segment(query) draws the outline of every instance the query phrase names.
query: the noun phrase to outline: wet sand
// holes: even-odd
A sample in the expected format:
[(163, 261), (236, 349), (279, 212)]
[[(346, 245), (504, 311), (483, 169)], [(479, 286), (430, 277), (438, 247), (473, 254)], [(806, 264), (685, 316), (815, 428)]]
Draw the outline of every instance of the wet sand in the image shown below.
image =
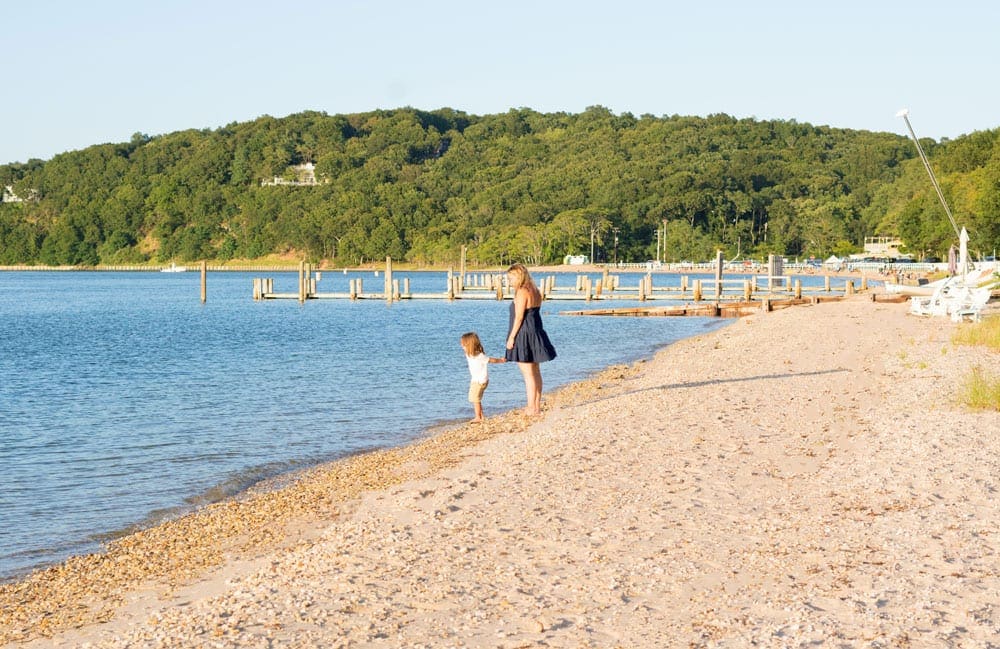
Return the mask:
[(526, 423), (516, 412), (441, 432), (406, 448), (359, 456), (312, 471), (284, 490), (249, 495), (117, 541), (104, 555), (83, 557), (0, 589), (0, 640), (17, 646), (170, 647), (534, 647), (843, 646), (986, 647), (1000, 636), (1000, 509), (995, 505), (1000, 478), (1000, 414), (967, 412), (956, 404), (956, 389), (971, 366), (997, 367), (997, 354), (951, 344), (952, 322), (908, 317), (906, 304), (881, 303), (859, 296), (839, 302), (797, 307), (742, 318), (726, 328), (669, 346), (647, 362), (616, 368), (547, 396), (543, 418)]

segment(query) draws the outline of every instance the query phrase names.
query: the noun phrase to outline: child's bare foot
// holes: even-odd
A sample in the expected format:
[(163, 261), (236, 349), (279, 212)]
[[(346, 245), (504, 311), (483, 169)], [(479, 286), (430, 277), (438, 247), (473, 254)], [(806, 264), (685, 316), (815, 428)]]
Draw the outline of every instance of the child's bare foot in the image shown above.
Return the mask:
[(469, 423), (481, 423), (485, 421), (485, 418), (480, 417), (471, 419)]

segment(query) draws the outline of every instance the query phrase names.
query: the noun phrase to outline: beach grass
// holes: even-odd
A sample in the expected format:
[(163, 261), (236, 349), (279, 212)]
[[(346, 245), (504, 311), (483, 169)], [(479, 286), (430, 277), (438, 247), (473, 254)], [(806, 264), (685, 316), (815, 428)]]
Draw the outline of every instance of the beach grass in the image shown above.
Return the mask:
[(1000, 352), (1000, 316), (993, 316), (976, 323), (964, 324), (957, 329), (952, 339), (955, 344), (984, 346), (995, 352)]
[(1000, 376), (989, 373), (980, 366), (975, 366), (965, 380), (961, 394), (962, 402), (967, 406), (976, 410), (991, 410), (1000, 411)]
[[(993, 375), (979, 366), (975, 366), (965, 378), (960, 396), (961, 402), (968, 407), (978, 410), (1000, 410), (1000, 376)], [(981, 346), (986, 348), (991, 352), (1000, 352), (1000, 317), (991, 317), (976, 323), (964, 324), (957, 329), (952, 338), (953, 343), (960, 345)]]

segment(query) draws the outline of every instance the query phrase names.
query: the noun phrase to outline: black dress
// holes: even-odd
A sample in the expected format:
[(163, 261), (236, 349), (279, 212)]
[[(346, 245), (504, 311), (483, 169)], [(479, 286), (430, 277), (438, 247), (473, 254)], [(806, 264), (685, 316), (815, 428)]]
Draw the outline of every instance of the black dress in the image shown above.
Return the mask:
[[(557, 354), (543, 327), (539, 307), (525, 309), (523, 321), (515, 337), (513, 348), (505, 350), (506, 361), (539, 363), (555, 359)], [(511, 302), (509, 319), (508, 336), (513, 326), (515, 315), (515, 305)]]

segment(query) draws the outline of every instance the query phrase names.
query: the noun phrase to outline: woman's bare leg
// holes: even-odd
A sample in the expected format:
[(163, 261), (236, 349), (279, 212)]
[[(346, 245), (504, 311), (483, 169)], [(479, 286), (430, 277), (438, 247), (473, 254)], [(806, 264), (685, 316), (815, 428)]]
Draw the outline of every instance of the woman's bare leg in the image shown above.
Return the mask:
[(532, 406), (533, 410), (533, 414), (537, 415), (541, 414), (542, 377), (541, 375), (539, 363), (533, 363), (532, 367), (534, 394), (534, 398)]
[(542, 387), (542, 381), (540, 371), (539, 363), (517, 363), (520, 369), (525, 382), (526, 398), (526, 402), (525, 413), (530, 416), (538, 415), (541, 411), (540, 406)]

